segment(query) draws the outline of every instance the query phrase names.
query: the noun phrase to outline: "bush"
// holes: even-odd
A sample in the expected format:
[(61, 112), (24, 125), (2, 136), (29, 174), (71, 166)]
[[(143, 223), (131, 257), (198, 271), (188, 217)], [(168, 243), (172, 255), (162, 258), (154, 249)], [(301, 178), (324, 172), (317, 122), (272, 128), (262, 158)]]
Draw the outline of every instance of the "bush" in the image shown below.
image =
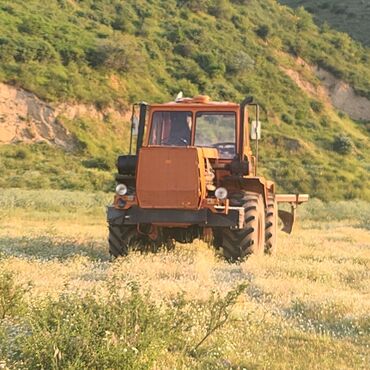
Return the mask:
[(195, 49), (194, 44), (187, 42), (183, 42), (185, 43), (181, 43), (175, 46), (174, 51), (180, 55), (187, 58), (192, 56), (194, 52)]
[(298, 17), (297, 25), (297, 29), (300, 31), (304, 31), (308, 30), (313, 27), (314, 23), (312, 17), (312, 15), (306, 11), (303, 7), (299, 7), (295, 12), (297, 17)]
[(116, 35), (109, 39), (100, 41), (99, 41), (95, 48), (90, 50), (87, 56), (90, 63), (94, 67), (104, 67), (122, 72), (128, 72), (133, 70), (143, 62), (143, 57), (134, 39), (124, 36)]
[(40, 34), (41, 28), (40, 20), (39, 19), (31, 18), (26, 18), (28, 19), (24, 19), (18, 26), (18, 31), (22, 33), (26, 33), (32, 35), (36, 35)]
[(264, 40), (266, 40), (267, 39), (269, 34), (270, 34), (270, 27), (267, 25), (262, 25), (258, 27), (256, 31), (255, 31), (258, 36)]
[(320, 121), (321, 126), (325, 127), (329, 127), (330, 125), (330, 119), (326, 116), (325, 116), (321, 118)]
[(21, 160), (23, 160), (27, 158), (28, 152), (26, 150), (22, 149), (18, 149), (15, 154), (14, 157), (15, 158)]
[(288, 113), (283, 113), (281, 116), (281, 118), (284, 122), (288, 124), (292, 124), (294, 121), (294, 120), (291, 115), (287, 114)]
[(229, 2), (225, 0), (213, 0), (211, 5), (208, 10), (211, 15), (213, 15), (218, 18), (226, 19), (230, 19), (231, 17), (232, 9), (230, 6)]
[(107, 171), (108, 170), (110, 170), (110, 166), (106, 159), (105, 158), (97, 157), (95, 158), (93, 158), (82, 161), (83, 166), (87, 168), (94, 168)]
[(15, 283), (13, 274), (5, 271), (1, 271), (0, 274), (0, 320), (4, 319), (7, 316), (13, 316), (19, 313), (23, 308), (23, 297), (26, 291), (26, 289), (19, 285)]
[(0, 56), (0, 61), (5, 62), (3, 63), (9, 62), (7, 63), (14, 61), (14, 57), (16, 53), (16, 44), (10, 39), (6, 37), (0, 37), (0, 47), (1, 51)]
[(237, 51), (239, 52), (236, 52), (228, 58), (226, 68), (228, 73), (236, 73), (234, 74), (246, 72), (248, 70), (253, 68), (255, 64), (255, 61), (246, 53), (242, 51)]
[(333, 145), (333, 150), (340, 154), (344, 155), (349, 154), (352, 152), (354, 145), (352, 141), (348, 136), (343, 135), (339, 135), (334, 138)]
[(310, 103), (310, 105), (312, 109), (315, 113), (321, 113), (323, 109), (323, 103), (320, 102), (315, 100), (312, 100)]
[(224, 73), (226, 69), (225, 65), (220, 61), (220, 58), (217, 58), (214, 54), (210, 53), (202, 53), (197, 55), (197, 60), (199, 64), (202, 68), (204, 70), (212, 77), (219, 75)]
[(9, 362), (14, 363), (21, 360), (25, 368), (33, 369), (40, 368), (76, 368), (92, 368), (96, 369), (111, 368), (140, 369), (155, 368), (157, 361), (161, 361), (161, 356), (168, 356), (168, 352), (181, 359), (180, 362), (190, 365), (194, 356), (200, 357), (198, 349), (205, 345), (207, 340), (229, 320), (230, 313), (240, 294), (245, 290), (245, 286), (241, 285), (227, 294), (224, 299), (214, 293), (209, 300), (188, 302), (182, 294), (160, 307), (155, 304), (148, 293), (141, 293), (137, 284), (133, 282), (128, 283), (124, 292), (121, 281), (111, 281), (108, 285), (107, 296), (104, 300), (91, 293), (82, 298), (77, 295), (63, 295), (56, 301), (48, 301), (36, 307), (29, 315), (27, 324), (31, 330), (19, 333), (15, 341), (17, 351), (9, 351)]
[(121, 14), (116, 16), (111, 25), (114, 30), (123, 31), (123, 32), (132, 33), (134, 32), (135, 28), (132, 24), (130, 18), (126, 15), (121, 15)]
[(188, 8), (193, 11), (207, 11), (209, 4), (209, 0), (177, 0), (177, 4), (178, 3), (180, 7), (183, 6)]

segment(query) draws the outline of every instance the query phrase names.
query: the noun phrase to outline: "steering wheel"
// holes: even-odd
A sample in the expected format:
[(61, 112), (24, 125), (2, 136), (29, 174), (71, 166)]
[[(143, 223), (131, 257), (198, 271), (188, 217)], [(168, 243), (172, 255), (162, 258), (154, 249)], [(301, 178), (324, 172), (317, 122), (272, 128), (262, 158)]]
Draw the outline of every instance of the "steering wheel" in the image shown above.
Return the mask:
[(180, 137), (175, 137), (177, 138), (168, 138), (164, 139), (161, 141), (161, 145), (167, 145), (172, 146), (170, 145), (177, 146), (185, 146), (189, 145), (188, 140), (184, 138)]
[(222, 143), (217, 143), (213, 144), (213, 147), (217, 149), (219, 152), (221, 156), (225, 156), (229, 158), (233, 158), (235, 155), (235, 143), (233, 142), (220, 142)]

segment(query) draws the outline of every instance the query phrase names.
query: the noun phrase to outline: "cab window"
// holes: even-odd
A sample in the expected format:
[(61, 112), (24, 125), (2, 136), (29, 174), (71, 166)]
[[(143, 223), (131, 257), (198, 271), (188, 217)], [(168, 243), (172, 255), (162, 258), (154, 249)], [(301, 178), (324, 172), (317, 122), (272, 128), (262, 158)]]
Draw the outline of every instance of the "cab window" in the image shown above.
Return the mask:
[(174, 146), (187, 146), (191, 145), (192, 114), (191, 112), (178, 112), (158, 111), (153, 113), (151, 129), (149, 141), (149, 145)]
[(217, 148), (219, 153), (220, 158), (230, 159), (235, 157), (236, 152), (235, 148), (236, 138), (235, 132), (236, 128), (236, 114), (233, 112), (199, 112), (196, 114), (195, 135), (195, 146)]

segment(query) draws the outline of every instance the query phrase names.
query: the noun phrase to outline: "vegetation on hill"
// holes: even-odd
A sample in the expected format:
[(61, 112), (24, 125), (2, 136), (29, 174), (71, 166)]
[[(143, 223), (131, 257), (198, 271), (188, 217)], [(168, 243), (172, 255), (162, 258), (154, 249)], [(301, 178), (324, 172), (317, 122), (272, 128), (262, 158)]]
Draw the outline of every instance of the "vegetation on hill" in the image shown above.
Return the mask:
[(349, 34), (354, 38), (364, 43), (365, 45), (370, 46), (370, 25), (369, 21), (370, 13), (370, 2), (363, 0), (349, 0), (345, 1), (331, 0), (278, 0), (282, 3), (295, 7), (303, 6), (306, 10), (314, 15), (316, 19), (322, 23), (326, 22), (336, 29)]
[[(99, 108), (110, 106), (126, 106), (135, 100), (162, 101), (170, 99), (181, 89), (188, 96), (204, 93), (215, 99), (241, 101), (246, 95), (253, 95), (266, 111), (261, 155), (264, 174), (271, 176), (278, 182), (280, 191), (305, 191), (325, 199), (360, 197), (370, 199), (370, 190), (365, 186), (370, 155), (366, 125), (352, 121), (346, 116), (306, 94), (282, 71), (281, 67), (299, 69), (294, 61), (297, 56), (325, 68), (352, 85), (358, 93), (370, 98), (370, 51), (355, 43), (348, 36), (315, 25), (310, 15), (302, 9), (292, 10), (281, 6), (274, 0), (210, 0), (126, 1), (96, 1), (51, 0), (46, 3), (38, 0), (8, 2), (0, 0), (0, 80), (20, 86), (51, 102), (74, 101), (93, 103)], [(68, 128), (83, 143), (76, 153), (62, 153), (44, 148), (44, 157), (36, 145), (21, 149), (29, 153), (28, 162), (13, 158), (15, 149), (11, 146), (1, 147), (4, 174), (3, 178), (23, 177), (23, 182), (2, 180), (1, 186), (29, 186), (28, 176), (24, 176), (24, 170), (33, 171), (35, 180), (32, 186), (53, 187), (107, 189), (111, 180), (107, 167), (111, 169), (121, 142), (121, 151), (126, 150), (128, 130), (122, 140), (116, 136), (94, 135), (95, 122), (68, 122)], [(351, 143), (351, 148), (335, 150), (338, 136)], [(38, 174), (32, 168), (38, 160)], [(55, 165), (48, 159), (58, 157)], [(105, 186), (98, 180), (90, 180), (104, 178)], [(115, 145), (110, 145), (111, 137)]]

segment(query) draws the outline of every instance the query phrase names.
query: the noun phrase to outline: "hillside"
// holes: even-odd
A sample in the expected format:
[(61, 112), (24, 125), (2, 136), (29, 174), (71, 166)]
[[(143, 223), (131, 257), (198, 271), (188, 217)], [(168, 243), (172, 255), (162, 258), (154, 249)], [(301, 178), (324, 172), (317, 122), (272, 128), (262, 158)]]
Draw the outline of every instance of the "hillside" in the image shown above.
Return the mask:
[(349, 0), (345, 1), (331, 0), (279, 0), (281, 3), (295, 7), (303, 6), (308, 11), (313, 14), (320, 23), (327, 22), (332, 27), (340, 31), (345, 32), (352, 36), (355, 39), (364, 43), (365, 45), (370, 46), (370, 2), (362, 0)]
[[(274, 0), (195, 1), (191, 0), (147, 1), (95, 1), (51, 0), (47, 3), (37, 0), (11, 2), (0, 0), (0, 79), (4, 84), (0, 91), (9, 91), (0, 97), (0, 124), (6, 128), (0, 149), (2, 178), (0, 186), (9, 186), (107, 190), (113, 185), (112, 174), (116, 154), (127, 150), (129, 104), (136, 100), (163, 101), (171, 99), (181, 90), (188, 96), (204, 93), (214, 98), (239, 101), (247, 95), (253, 95), (265, 110), (261, 158), (263, 173), (278, 181), (280, 191), (303, 191), (326, 200), (341, 198), (370, 198), (370, 191), (367, 186), (370, 157), (369, 132), (370, 111), (370, 51), (350, 39), (347, 35), (316, 26), (309, 14), (301, 9), (294, 11), (280, 5)], [(12, 118), (6, 107), (37, 107), (36, 111), (26, 108)], [(17, 134), (10, 134), (15, 125)], [(63, 132), (61, 138), (55, 132)]]

